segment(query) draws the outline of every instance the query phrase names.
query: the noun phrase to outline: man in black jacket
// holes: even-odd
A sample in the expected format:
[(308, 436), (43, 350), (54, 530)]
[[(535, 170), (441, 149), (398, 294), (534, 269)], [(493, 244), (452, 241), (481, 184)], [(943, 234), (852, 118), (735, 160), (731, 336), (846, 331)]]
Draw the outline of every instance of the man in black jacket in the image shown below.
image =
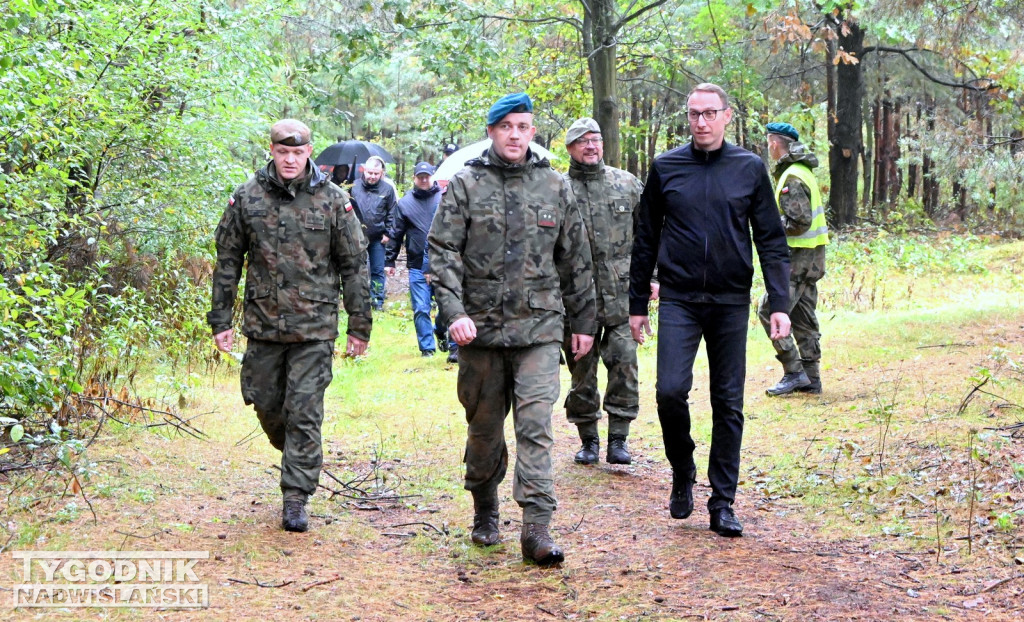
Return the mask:
[(693, 382), (693, 365), (702, 336), (705, 341), (709, 364), (712, 434), (708, 471), (712, 494), (708, 502), (711, 530), (723, 536), (741, 536), (742, 527), (732, 510), (738, 478), (742, 435), (746, 337), (750, 315), (750, 294), (753, 272), (751, 236), (758, 254), (769, 299), (771, 339), (779, 339), (789, 335), (788, 301), (789, 253), (766, 167), (757, 155), (723, 140), (732, 112), (727, 93), (717, 85), (706, 83), (696, 86), (687, 98), (687, 113), (693, 142), (660, 155), (654, 160), (641, 198), (638, 228), (634, 238), (630, 280), (630, 326), (633, 338), (640, 344), (651, 331), (648, 315), (651, 276), (657, 264), (660, 284), (657, 401), (666, 452), (674, 473), (669, 507), (672, 518), (687, 518), (693, 510), (692, 487), (696, 477), (687, 398)]
[(386, 292), (385, 259), (385, 248), (388, 243), (388, 232), (394, 227), (394, 208), (397, 202), (395, 188), (384, 178), (384, 160), (377, 156), (372, 156), (360, 167), (362, 178), (353, 185), (352, 196), (356, 213), (362, 225), (364, 234), (366, 238), (370, 277), (371, 306), (376, 310), (382, 310)]

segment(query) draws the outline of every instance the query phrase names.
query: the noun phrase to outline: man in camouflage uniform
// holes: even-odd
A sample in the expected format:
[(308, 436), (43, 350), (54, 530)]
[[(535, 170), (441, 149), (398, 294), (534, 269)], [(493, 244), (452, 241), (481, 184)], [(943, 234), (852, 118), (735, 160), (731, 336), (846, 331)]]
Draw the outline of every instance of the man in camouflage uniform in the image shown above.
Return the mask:
[[(598, 363), (602, 359), (609, 374), (604, 397), (604, 409), (608, 414), (608, 442), (606, 460), (612, 464), (631, 464), (631, 458), (626, 445), (630, 422), (637, 418), (639, 406), (636, 343), (632, 338), (628, 321), (628, 299), (629, 271), (636, 211), (642, 189), (640, 182), (631, 173), (603, 164), (603, 141), (598, 123), (593, 118), (580, 118), (569, 127), (565, 141), (571, 159), (569, 171), (565, 177), (570, 183), (589, 238), (596, 289), (598, 331), (592, 351), (577, 362), (570, 356), (565, 357), (572, 376), (571, 388), (564, 403), (568, 420), (577, 426), (582, 446), (573, 459), (580, 464), (595, 464), (599, 458), (598, 420), (601, 416), (601, 397), (598, 387)], [(568, 353), (571, 346), (571, 332), (567, 329), (563, 345)]]
[(556, 504), (553, 485), (551, 412), (559, 393), (559, 350), (566, 313), (572, 329), (572, 350), (577, 360), (590, 350), (596, 330), (594, 288), (588, 241), (568, 183), (527, 147), (535, 132), (531, 101), (524, 92), (500, 98), (489, 110), (486, 129), (493, 145), (453, 176), (428, 233), (429, 258), (437, 302), (452, 337), (459, 345), (458, 394), (468, 421), (465, 487), (472, 492), (475, 514), (471, 541), (480, 546), (496, 544), (500, 539), (497, 489), (507, 470), (508, 454), (503, 431), (505, 418), (512, 407), (517, 446), (513, 496), (524, 512), (520, 541), (524, 559), (545, 566), (563, 561), (564, 555), (547, 530)]
[[(766, 126), (770, 157), (777, 162), (773, 174), (777, 199), (790, 250), (790, 313), (792, 335), (772, 342), (777, 353), (776, 358), (783, 364), (784, 376), (778, 383), (765, 391), (769, 396), (776, 396), (799, 392), (821, 394), (820, 363), (821, 356), (819, 324), (815, 314), (817, 299), (817, 282), (825, 275), (825, 248), (828, 243), (828, 232), (819, 187), (812, 171), (818, 164), (817, 158), (800, 142), (797, 130), (789, 123), (771, 123)], [(758, 308), (758, 316), (766, 331), (770, 332), (768, 300), (765, 294)]]
[(241, 388), (245, 404), (253, 404), (261, 425), (273, 446), (282, 451), (280, 486), (283, 494), (282, 527), (289, 531), (307, 531), (306, 500), (316, 489), (322, 462), (321, 432), (324, 393), (331, 380), (334, 343), (338, 335), (339, 290), (343, 291), (348, 327), (347, 354), (355, 356), (364, 354), (370, 334), (371, 322), (365, 240), (346, 193), (328, 180), (309, 158), (312, 150), (310, 129), (299, 121), (288, 119), (275, 123), (270, 131), (272, 161), (234, 191), (215, 233), (217, 261), (213, 277), (212, 310), (206, 315), (219, 350), (230, 353), (233, 343), (232, 314), (243, 266), (247, 263), (242, 330), (249, 340), (241, 369)]

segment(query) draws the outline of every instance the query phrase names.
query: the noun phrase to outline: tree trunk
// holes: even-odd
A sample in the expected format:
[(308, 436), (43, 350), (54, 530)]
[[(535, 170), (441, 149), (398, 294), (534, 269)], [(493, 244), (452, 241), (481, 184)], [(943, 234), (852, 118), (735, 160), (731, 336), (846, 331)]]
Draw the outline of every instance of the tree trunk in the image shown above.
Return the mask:
[(617, 4), (612, 0), (591, 0), (582, 3), (584, 8), (583, 33), (583, 50), (587, 58), (593, 98), (593, 115), (601, 128), (604, 144), (604, 161), (611, 166), (618, 167), (620, 158), (619, 106), (617, 98), (617, 67), (616, 40)]
[[(863, 122), (862, 103), (865, 91), (861, 63), (843, 62), (841, 58), (834, 72), (834, 99), (830, 97), (829, 132), (830, 149), (829, 162), (831, 182), (830, 207), (835, 224), (840, 227), (855, 224), (858, 216), (857, 194), (858, 182), (858, 161), (863, 150), (862, 128)], [(840, 23), (835, 25), (836, 39), (830, 46), (834, 50), (828, 59), (830, 67), (837, 51), (842, 50), (858, 59), (862, 59), (864, 33), (857, 22), (839, 15)], [(846, 28), (839, 27), (845, 22)]]

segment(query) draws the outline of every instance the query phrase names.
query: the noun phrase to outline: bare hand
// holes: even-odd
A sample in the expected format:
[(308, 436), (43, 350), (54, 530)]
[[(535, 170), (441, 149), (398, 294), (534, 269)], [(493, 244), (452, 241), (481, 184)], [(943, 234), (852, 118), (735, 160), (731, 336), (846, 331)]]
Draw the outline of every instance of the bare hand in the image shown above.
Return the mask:
[(646, 336), (653, 335), (649, 320), (649, 316), (645, 315), (631, 315), (629, 319), (631, 335), (636, 342), (641, 345), (645, 342)]
[(395, 267), (385, 267), (385, 271), (386, 275), (392, 277), (394, 276), (396, 271)]
[(362, 340), (353, 336), (349, 335), (347, 341), (346, 355), (351, 357), (362, 356), (366, 351), (369, 342)]
[(432, 278), (431, 274), (427, 273), (426, 272), (423, 276), (427, 284), (430, 285), (432, 282)]
[(215, 343), (218, 350), (227, 353), (231, 352), (233, 345), (233, 329), (229, 329), (214, 335)]
[(651, 301), (659, 299), (660, 291), (660, 283), (652, 282), (650, 286), (651, 291), (649, 299)]
[(449, 335), (458, 345), (463, 346), (468, 344), (476, 338), (477, 334), (477, 329), (473, 320), (468, 317), (462, 317), (449, 326)]
[(389, 237), (387, 235), (383, 235), (381, 240), (382, 244), (386, 245), (389, 241)]
[(770, 338), (774, 341), (788, 337), (791, 330), (791, 322), (789, 316), (785, 313), (781, 312), (771, 313), (770, 320)]
[(588, 354), (592, 348), (594, 340), (594, 337), (590, 335), (580, 334), (572, 334), (571, 342), (574, 355), (574, 361), (578, 361)]

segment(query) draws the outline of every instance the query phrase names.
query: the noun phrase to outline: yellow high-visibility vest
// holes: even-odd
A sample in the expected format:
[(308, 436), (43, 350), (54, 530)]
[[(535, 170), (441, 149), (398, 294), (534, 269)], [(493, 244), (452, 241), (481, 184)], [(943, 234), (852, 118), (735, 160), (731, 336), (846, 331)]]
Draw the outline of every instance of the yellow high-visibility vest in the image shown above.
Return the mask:
[(811, 225), (807, 231), (797, 236), (787, 236), (787, 242), (790, 247), (811, 248), (827, 245), (829, 241), (828, 231), (823, 204), (819, 187), (814, 175), (808, 166), (800, 162), (796, 162), (787, 167), (778, 180), (775, 193), (776, 200), (781, 209), (781, 199), (782, 191), (790, 177), (796, 177), (809, 189), (812, 214)]

